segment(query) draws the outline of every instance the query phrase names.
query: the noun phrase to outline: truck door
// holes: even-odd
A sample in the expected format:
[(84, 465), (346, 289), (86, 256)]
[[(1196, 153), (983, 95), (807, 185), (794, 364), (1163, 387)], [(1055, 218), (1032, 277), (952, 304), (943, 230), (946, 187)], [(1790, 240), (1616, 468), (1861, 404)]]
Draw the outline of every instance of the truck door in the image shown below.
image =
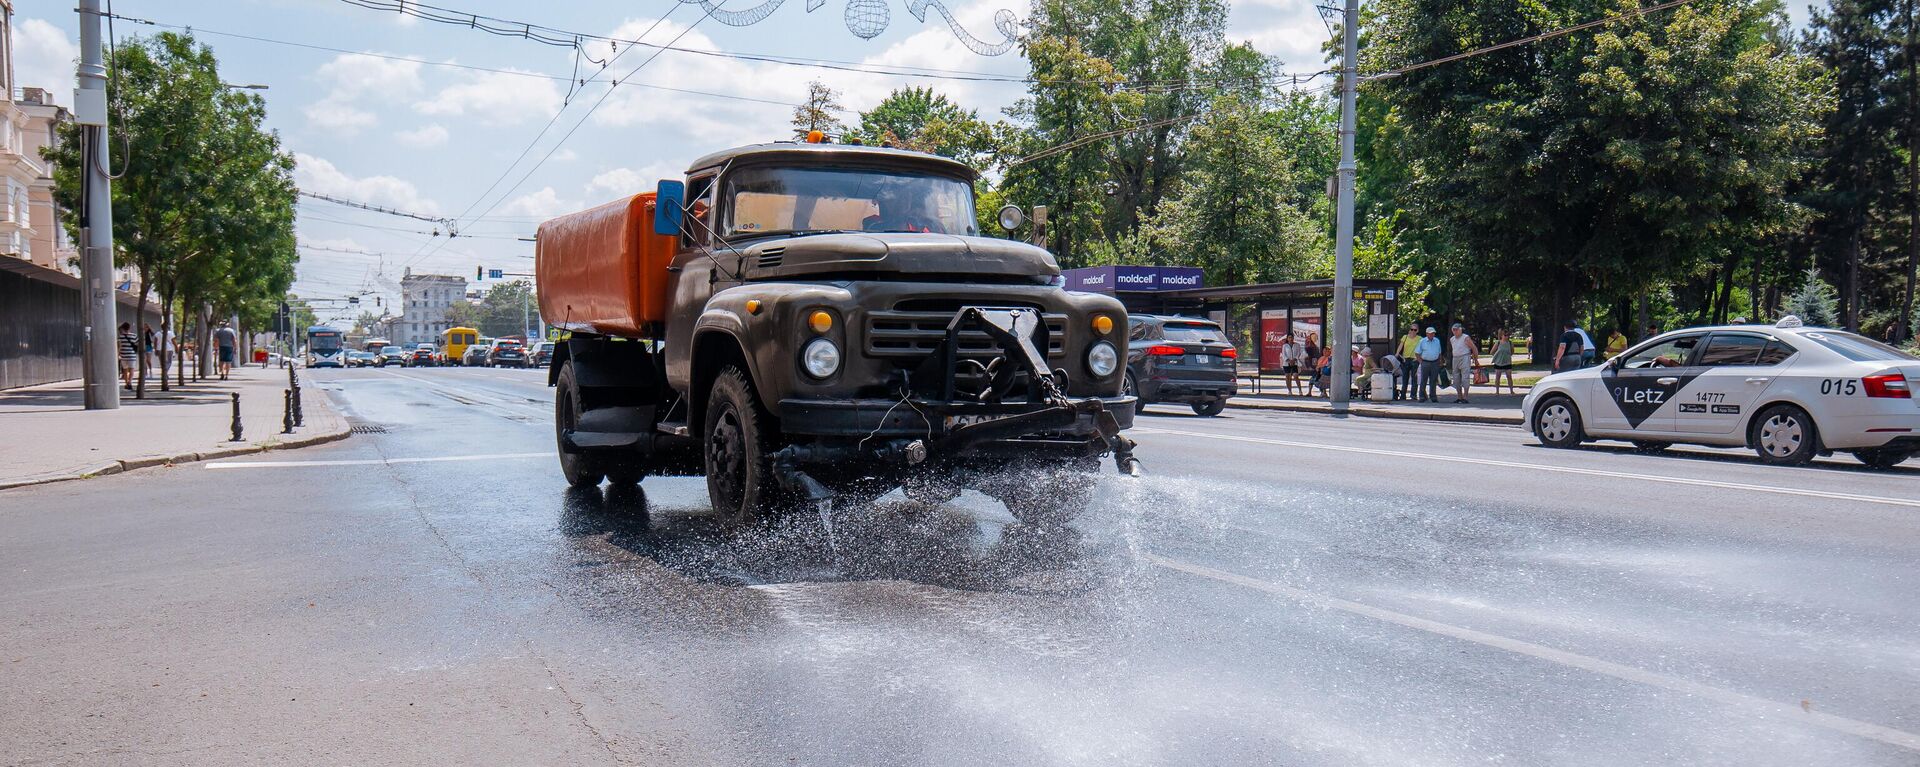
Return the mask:
[(1675, 336), (1610, 361), (1602, 368), (1591, 419), (1593, 431), (1627, 435), (1676, 431), (1676, 394), (1686, 387), (1695, 374), (1691, 359), (1706, 335), (1695, 333)]
[(1783, 342), (1761, 333), (1737, 331), (1715, 331), (1707, 341), (1696, 361), (1697, 376), (1679, 396), (1676, 413), (1680, 432), (1696, 434), (1730, 434), (1736, 431), (1787, 365), (1794, 349)]
[(674, 285), (668, 315), (672, 320), (666, 323), (667, 379), (676, 386), (685, 385), (691, 376), (691, 338), (694, 322), (714, 291), (716, 281), (731, 279), (730, 275), (716, 266), (712, 253), (714, 246), (712, 227), (716, 226), (714, 175), (710, 173), (689, 178), (685, 202), (687, 209), (683, 216), (677, 252), (672, 264)]

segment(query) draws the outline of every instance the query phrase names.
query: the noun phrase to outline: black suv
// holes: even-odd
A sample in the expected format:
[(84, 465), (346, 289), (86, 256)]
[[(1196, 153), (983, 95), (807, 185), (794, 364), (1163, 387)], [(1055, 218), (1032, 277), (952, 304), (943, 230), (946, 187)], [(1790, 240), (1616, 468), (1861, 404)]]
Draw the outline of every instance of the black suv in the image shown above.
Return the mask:
[(1126, 393), (1138, 397), (1141, 405), (1159, 402), (1188, 403), (1197, 415), (1214, 416), (1223, 411), (1227, 398), (1237, 393), (1236, 369), (1237, 352), (1219, 325), (1209, 320), (1181, 316), (1129, 315), (1128, 367), (1124, 385)]
[(524, 368), (529, 366), (524, 348), (519, 341), (508, 339), (500, 339), (495, 341), (486, 356), (485, 364), (490, 367), (513, 367)]

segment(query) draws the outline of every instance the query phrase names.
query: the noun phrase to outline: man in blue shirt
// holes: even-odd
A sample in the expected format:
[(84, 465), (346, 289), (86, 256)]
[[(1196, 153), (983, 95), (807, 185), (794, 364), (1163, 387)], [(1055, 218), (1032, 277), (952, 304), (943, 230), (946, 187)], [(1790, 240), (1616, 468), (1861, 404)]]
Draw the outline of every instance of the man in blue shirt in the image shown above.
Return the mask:
[(1419, 380), (1415, 394), (1414, 401), (1437, 402), (1438, 383), (1444, 346), (1433, 327), (1426, 327), (1424, 338), (1419, 342), (1415, 350), (1415, 354), (1418, 360)]

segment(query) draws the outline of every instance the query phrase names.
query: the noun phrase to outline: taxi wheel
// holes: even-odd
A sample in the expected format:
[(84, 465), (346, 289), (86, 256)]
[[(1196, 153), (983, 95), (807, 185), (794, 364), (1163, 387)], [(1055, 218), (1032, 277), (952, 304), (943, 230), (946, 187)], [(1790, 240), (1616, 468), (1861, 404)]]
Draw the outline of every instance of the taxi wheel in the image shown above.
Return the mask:
[(1914, 455), (1914, 451), (1895, 449), (1873, 449), (1867, 450), (1854, 451), (1853, 455), (1864, 464), (1875, 469), (1891, 469)]
[(599, 485), (605, 474), (593, 456), (580, 452), (570, 452), (565, 448), (564, 437), (566, 431), (573, 429), (579, 418), (581, 411), (573, 368), (571, 364), (562, 368), (555, 387), (555, 423), (556, 445), (563, 476), (570, 485), (576, 487), (593, 487)]
[(1534, 432), (1545, 446), (1557, 448), (1576, 448), (1584, 439), (1583, 425), (1577, 408), (1571, 400), (1563, 396), (1555, 396), (1544, 401), (1536, 410), (1534, 417)]
[(1780, 465), (1803, 465), (1811, 462), (1818, 452), (1818, 434), (1811, 417), (1799, 407), (1783, 404), (1770, 407), (1760, 412), (1752, 421), (1750, 439), (1759, 458), (1766, 463)]

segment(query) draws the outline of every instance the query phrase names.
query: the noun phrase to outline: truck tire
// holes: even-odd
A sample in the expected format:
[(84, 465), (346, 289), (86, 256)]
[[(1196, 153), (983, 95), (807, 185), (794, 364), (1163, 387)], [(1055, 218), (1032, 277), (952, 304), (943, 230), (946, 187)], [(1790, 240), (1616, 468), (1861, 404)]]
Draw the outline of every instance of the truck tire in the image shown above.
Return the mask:
[(578, 452), (570, 452), (565, 446), (565, 432), (574, 428), (580, 417), (579, 395), (571, 362), (562, 367), (555, 385), (555, 423), (556, 445), (563, 476), (571, 487), (595, 487), (601, 482), (605, 474), (593, 456)]
[(775, 449), (771, 416), (762, 409), (750, 378), (738, 367), (730, 365), (721, 370), (712, 383), (705, 413), (703, 436), (704, 467), (711, 504), (724, 526), (735, 531), (753, 527), (769, 517), (776, 507), (779, 489), (773, 466), (772, 456)]

